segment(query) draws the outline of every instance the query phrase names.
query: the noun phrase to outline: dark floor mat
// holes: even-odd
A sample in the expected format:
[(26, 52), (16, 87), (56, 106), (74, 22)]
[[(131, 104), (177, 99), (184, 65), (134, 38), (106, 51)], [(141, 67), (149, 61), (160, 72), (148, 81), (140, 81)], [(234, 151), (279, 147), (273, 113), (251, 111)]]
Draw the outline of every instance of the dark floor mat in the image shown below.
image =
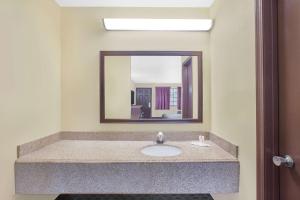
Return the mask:
[(131, 195), (119, 194), (121, 195), (111, 194), (91, 195), (77, 195), (74, 194), (70, 195), (61, 195), (56, 198), (56, 200), (213, 200), (213, 198), (208, 194), (141, 194)]

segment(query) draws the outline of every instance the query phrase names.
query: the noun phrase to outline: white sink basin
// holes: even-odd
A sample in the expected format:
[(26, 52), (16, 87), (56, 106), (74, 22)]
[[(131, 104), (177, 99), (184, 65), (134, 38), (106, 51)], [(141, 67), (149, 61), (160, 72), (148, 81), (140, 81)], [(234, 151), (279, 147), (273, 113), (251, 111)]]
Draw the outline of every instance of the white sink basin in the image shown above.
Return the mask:
[(142, 149), (141, 152), (146, 155), (148, 156), (159, 157), (166, 157), (177, 156), (181, 154), (182, 152), (183, 151), (179, 148), (175, 146), (165, 145), (151, 145), (153, 146), (148, 146)]

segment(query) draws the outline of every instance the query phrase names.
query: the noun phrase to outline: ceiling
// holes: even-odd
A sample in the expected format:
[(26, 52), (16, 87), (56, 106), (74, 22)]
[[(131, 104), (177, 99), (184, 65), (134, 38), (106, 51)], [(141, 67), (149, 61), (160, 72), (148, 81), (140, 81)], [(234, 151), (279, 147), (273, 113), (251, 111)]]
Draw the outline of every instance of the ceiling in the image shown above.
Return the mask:
[(65, 7), (202, 7), (207, 8), (211, 6), (215, 0), (55, 0), (60, 6)]
[(135, 83), (164, 83), (180, 84), (182, 79), (181, 75), (182, 69), (182, 57), (178, 56), (131, 56), (131, 80)]

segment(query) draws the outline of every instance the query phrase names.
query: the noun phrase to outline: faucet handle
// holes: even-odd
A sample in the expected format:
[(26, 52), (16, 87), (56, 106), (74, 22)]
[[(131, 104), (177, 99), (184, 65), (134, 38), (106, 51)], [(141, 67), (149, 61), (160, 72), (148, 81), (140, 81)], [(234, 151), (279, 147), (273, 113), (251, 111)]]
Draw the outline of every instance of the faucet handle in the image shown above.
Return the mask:
[(163, 144), (165, 140), (165, 136), (164, 136), (163, 132), (159, 131), (161, 132), (158, 132), (156, 140), (157, 145), (158, 144)]

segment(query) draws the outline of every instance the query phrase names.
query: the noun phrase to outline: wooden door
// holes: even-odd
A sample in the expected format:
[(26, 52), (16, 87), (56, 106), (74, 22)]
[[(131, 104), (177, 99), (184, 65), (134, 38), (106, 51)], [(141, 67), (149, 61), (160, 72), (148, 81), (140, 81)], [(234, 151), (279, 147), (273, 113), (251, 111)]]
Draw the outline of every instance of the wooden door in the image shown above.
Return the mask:
[(279, 150), (280, 156), (290, 155), (295, 164), (293, 168), (290, 168), (282, 166), (279, 168), (280, 200), (293, 200), (300, 199), (300, 0), (278, 0), (278, 56), (279, 78)]
[(138, 105), (142, 105), (142, 114), (141, 118), (151, 118), (151, 114), (152, 100), (152, 88), (136, 88), (136, 104)]
[(183, 119), (192, 118), (193, 118), (193, 87), (192, 89), (193, 82), (192, 62), (192, 58), (188, 58), (183, 64), (182, 69), (182, 115)]

